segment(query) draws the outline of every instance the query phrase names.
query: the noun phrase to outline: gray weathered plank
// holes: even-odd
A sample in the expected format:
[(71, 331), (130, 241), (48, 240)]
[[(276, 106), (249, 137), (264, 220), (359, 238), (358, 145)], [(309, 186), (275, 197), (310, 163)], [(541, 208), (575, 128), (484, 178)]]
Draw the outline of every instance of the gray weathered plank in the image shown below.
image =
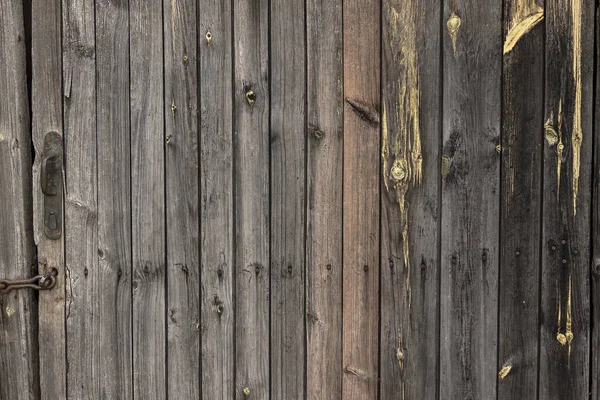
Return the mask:
[[(31, 157), (31, 142), (27, 88), (23, 5), (21, 1), (1, 0), (0, 6), (0, 89), (4, 99), (0, 104), (0, 188), (0, 203), (6, 206), (0, 217), (0, 279), (30, 278), (35, 272), (34, 261), (35, 257), (32, 230)], [(39, 399), (39, 378), (36, 327), (36, 310), (33, 293), (21, 291), (0, 295), (0, 399)]]
[(441, 78), (439, 25), (427, 22), (439, 20), (441, 11), (440, 3), (436, 1), (413, 0), (407, 1), (383, 0), (382, 50), (382, 88), (383, 93), (382, 134), (382, 153), (381, 280), (381, 367), (380, 395), (382, 399), (406, 398), (411, 399), (436, 399), (437, 386), (430, 383), (437, 380), (438, 353), (439, 259), (440, 157), (440, 82)]
[[(539, 322), (539, 297), (541, 223), (540, 219), (541, 203), (543, 108), (543, 12), (542, 3), (531, 0), (513, 0), (504, 3), (503, 36), (504, 40), (503, 73), (501, 155), (501, 244), (500, 248), (498, 337), (499, 355), (497, 370), (500, 374), (498, 380), (498, 397), (504, 399), (537, 398), (537, 386)], [(517, 39), (521, 26), (531, 20), (531, 30)]]
[(343, 380), (342, 396), (346, 399), (376, 399), (378, 389), (379, 288), (380, 180), (380, 128), (380, 1), (354, 0), (344, 4), (343, 10), (344, 64), (344, 86), (345, 106), (344, 110), (343, 177)]
[[(593, 133), (594, 153), (592, 172), (593, 176), (592, 187), (592, 209), (591, 244), (592, 248), (591, 271), (592, 282), (591, 293), (591, 310), (597, 310), (600, 306), (600, 80), (598, 80), (600, 69), (600, 28), (600, 8), (596, 8), (596, 29), (595, 64), (596, 68), (594, 72), (596, 78), (594, 113), (594, 129)], [(591, 399), (600, 399), (600, 350), (600, 329), (596, 329), (600, 326), (600, 313), (594, 312), (591, 317), (591, 325), (596, 328), (591, 330), (591, 352), (590, 379)]]
[(165, 243), (164, 160), (165, 139), (163, 125), (163, 114), (176, 112), (170, 104), (163, 104), (163, 25), (162, 2), (158, 0), (131, 0), (130, 5), (130, 55), (131, 169), (132, 226), (133, 294), (133, 381), (135, 398), (161, 399), (166, 397), (166, 354)]
[(497, 336), (499, 237), (500, 156), (496, 148), (500, 140), (502, 44), (502, 2), (498, 0), (486, 3), (484, 8), (477, 0), (446, 1), (443, 16), (444, 41), (443, 50), (443, 143), (442, 160), (441, 283), (440, 394), (447, 398), (461, 398), (486, 399), (496, 397), (497, 365)]
[(200, 98), (201, 104), (201, 181), (202, 305), (202, 395), (204, 399), (232, 399), (235, 393), (234, 380), (234, 293), (233, 201), (232, 92), (232, 37), (231, 0), (201, 0), (199, 6), (199, 34), (200, 74), (202, 81)]
[(343, 59), (342, 0), (325, 1), (308, 0), (306, 12), (307, 28), (307, 110), (308, 120), (306, 218), (306, 301), (307, 357), (307, 399), (341, 400), (342, 391), (342, 246), (343, 100)]
[(305, 391), (305, 225), (305, 185), (306, 109), (305, 30), (305, 3), (293, 0), (271, 2), (270, 15), (271, 117), (271, 184), (271, 338), (270, 344), (271, 358), (271, 397), (276, 398), (303, 398)]
[(197, 399), (200, 395), (200, 256), (199, 233), (199, 201), (198, 92), (196, 2), (188, 0), (169, 1), (165, 0), (164, 5), (165, 109), (166, 115), (165, 122), (166, 152), (165, 156), (167, 253), (167, 309), (168, 353), (167, 376), (170, 398)]
[(66, 398), (66, 386), (67, 366), (65, 354), (66, 339), (65, 326), (65, 284), (66, 278), (64, 266), (64, 231), (59, 240), (52, 241), (45, 237), (43, 223), (43, 197), (40, 184), (40, 172), (43, 155), (43, 143), (46, 133), (53, 131), (62, 135), (62, 107), (61, 76), (62, 72), (61, 55), (61, 0), (33, 0), (32, 5), (32, 98), (31, 102), (32, 114), (32, 137), (36, 155), (33, 167), (33, 208), (34, 236), (38, 251), (38, 267), (40, 273), (48, 273), (54, 268), (58, 271), (57, 283), (53, 290), (41, 292), (39, 296), (39, 339), (40, 376), (41, 398), (46, 399)]
[(547, 0), (546, 5), (546, 25), (545, 126), (543, 194), (543, 219), (541, 302), (541, 323), (539, 381), (539, 399), (581, 399), (589, 397), (590, 305), (590, 222), (592, 143), (592, 105), (594, 8), (592, 2), (581, 0)]
[(260, 399), (269, 397), (269, 277), (270, 271), (269, 232), (269, 91), (268, 18), (269, 2), (265, 0), (252, 2), (234, 0), (234, 87), (233, 91), (234, 111), (234, 170), (235, 278), (235, 342), (236, 356), (235, 360), (236, 382), (235, 399), (246, 399), (245, 392)]
[[(69, 366), (67, 373), (67, 396), (74, 398), (81, 398), (92, 395), (101, 396), (97, 383), (108, 374), (116, 371), (111, 370), (96, 375), (99, 354), (106, 350), (109, 357), (111, 350), (118, 348), (109, 343), (109, 349), (102, 346), (102, 327), (99, 323), (104, 311), (102, 297), (105, 292), (103, 273), (98, 266), (97, 215), (96, 117), (95, 30), (94, 0), (79, 0), (63, 4), (63, 74), (65, 85), (63, 94), (65, 153), (69, 155), (65, 160), (65, 242), (66, 250), (65, 257), (67, 301), (66, 308), (67, 362)], [(113, 380), (107, 388), (111, 392)]]

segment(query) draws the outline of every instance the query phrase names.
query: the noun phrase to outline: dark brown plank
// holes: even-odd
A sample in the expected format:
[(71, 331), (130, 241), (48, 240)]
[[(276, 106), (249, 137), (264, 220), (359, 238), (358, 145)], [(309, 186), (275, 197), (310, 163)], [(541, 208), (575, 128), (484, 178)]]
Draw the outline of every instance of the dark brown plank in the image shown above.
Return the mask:
[(250, 395), (254, 398), (268, 398), (270, 389), (269, 372), (269, 277), (270, 273), (269, 232), (269, 93), (268, 18), (269, 2), (265, 0), (252, 2), (234, 0), (234, 86), (233, 90), (234, 106), (234, 162), (235, 286), (235, 345), (236, 353), (235, 364), (236, 378), (235, 399), (243, 399)]
[[(596, 68), (594, 72), (596, 78), (595, 82), (594, 127), (593, 137), (594, 151), (592, 172), (593, 176), (592, 185), (592, 216), (591, 243), (592, 249), (591, 272), (592, 281), (591, 294), (591, 310), (597, 310), (600, 306), (600, 136), (599, 132), (600, 126), (600, 80), (598, 80), (600, 69), (600, 63), (598, 59), (600, 55), (600, 24), (600, 8), (596, 8), (596, 33), (595, 64)], [(600, 399), (600, 350), (600, 329), (596, 328), (600, 326), (600, 313), (592, 312), (591, 323), (595, 328), (591, 330), (591, 352), (590, 379), (591, 399)]]
[[(0, 203), (6, 207), (0, 218), (0, 279), (30, 278), (35, 272), (35, 259), (33, 235), (31, 177), (31, 142), (27, 86), (23, 5), (21, 1), (1, 0), (0, 6), (0, 91), (6, 99), (0, 103), (0, 192)], [(37, 345), (34, 296), (32, 292), (21, 291), (0, 295), (0, 399), (39, 399), (39, 378)]]
[(307, 95), (308, 133), (307, 156), (306, 295), (307, 361), (307, 399), (342, 400), (342, 247), (343, 99), (343, 61), (342, 0), (329, 1), (309, 0), (307, 4)]
[(199, 41), (201, 88), (201, 168), (202, 288), (202, 395), (204, 399), (232, 399), (235, 393), (234, 378), (234, 327), (235, 321), (233, 301), (234, 295), (233, 198), (232, 97), (232, 39), (231, 0), (201, 0), (199, 6)]
[[(44, 235), (43, 214), (43, 198), (40, 182), (41, 163), (44, 156), (43, 149), (44, 138), (47, 133), (53, 131), (62, 135), (63, 130), (62, 117), (62, 101), (63, 95), (61, 91), (62, 56), (61, 35), (61, 2), (57, 0), (46, 1), (34, 0), (32, 4), (32, 99), (31, 103), (32, 113), (32, 137), (36, 156), (33, 167), (33, 207), (34, 235), (38, 253), (38, 268), (40, 273), (48, 273), (54, 269), (58, 270), (57, 283), (53, 290), (39, 293), (39, 329), (38, 338), (40, 345), (40, 375), (41, 399), (66, 398), (67, 364), (65, 354), (66, 339), (65, 326), (65, 286), (67, 278), (64, 266), (64, 230), (59, 240), (50, 240)], [(64, 25), (63, 30), (68, 32), (69, 27)]]
[(383, 52), (382, 85), (383, 95), (382, 130), (382, 153), (381, 280), (381, 372), (380, 395), (382, 399), (432, 399), (436, 397), (437, 385), (432, 385), (437, 379), (438, 354), (439, 260), (439, 245), (440, 129), (440, 48), (439, 25), (428, 23), (440, 19), (440, 3), (436, 1), (412, 0), (408, 1), (384, 0), (382, 34)]
[(163, 103), (163, 25), (162, 2), (158, 0), (131, 0), (130, 4), (130, 63), (131, 157), (132, 235), (133, 284), (133, 367), (134, 397), (142, 399), (161, 399), (166, 397), (166, 380), (165, 261), (164, 145), (165, 139), (163, 125), (163, 116), (167, 111), (169, 118), (174, 111), (172, 105)]
[(197, 399), (200, 395), (200, 277), (199, 212), (199, 196), (198, 95), (198, 70), (196, 12), (196, 0), (164, 0), (165, 107), (167, 114), (165, 120), (166, 152), (165, 156), (166, 190), (167, 264), (167, 313), (168, 347), (167, 378), (170, 398)]
[[(542, 162), (543, 100), (543, 70), (544, 66), (543, 43), (543, 2), (532, 0), (513, 0), (504, 3), (503, 33), (504, 37), (502, 115), (501, 166), (501, 236), (499, 282), (499, 323), (498, 397), (504, 399), (537, 398), (539, 316), (540, 245), (541, 235), (540, 227)], [(525, 26), (530, 30), (518, 38)]]
[(592, 2), (581, 0), (566, 1), (548, 0), (546, 4), (546, 48), (544, 175), (542, 262), (541, 311), (542, 319), (540, 345), (539, 397), (546, 399), (582, 399), (589, 397), (590, 277), (590, 221), (592, 146), (592, 106), (594, 9)]
[(306, 109), (305, 32), (305, 3), (293, 0), (271, 2), (270, 14), (271, 110), (271, 280), (271, 397), (276, 398), (303, 398), (305, 391), (305, 238), (305, 185)]
[(502, 1), (489, 1), (484, 8), (478, 1), (462, 0), (446, 3), (443, 15), (444, 30), (443, 63), (443, 133), (442, 170), (441, 294), (440, 393), (443, 397), (461, 399), (467, 398), (480, 399), (494, 398), (496, 394), (497, 368), (497, 337), (499, 234), (500, 156), (496, 149), (500, 139), (502, 44)]
[(343, 229), (343, 333), (343, 399), (376, 399), (378, 386), (379, 288), (379, 239), (380, 201), (379, 197), (380, 151), (380, 35), (380, 1), (355, 0), (344, 4), (343, 12), (344, 62), (344, 88), (345, 106), (344, 110)]

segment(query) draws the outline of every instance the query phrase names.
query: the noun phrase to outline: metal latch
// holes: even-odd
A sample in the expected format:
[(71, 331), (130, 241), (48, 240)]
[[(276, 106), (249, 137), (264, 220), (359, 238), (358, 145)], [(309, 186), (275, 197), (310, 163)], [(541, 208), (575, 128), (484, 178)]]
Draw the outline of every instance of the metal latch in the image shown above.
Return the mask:
[(0, 279), (0, 294), (5, 294), (13, 290), (25, 289), (44, 290), (50, 290), (55, 286), (56, 282), (57, 270), (53, 268), (50, 273), (36, 276), (28, 279)]
[(63, 162), (62, 137), (56, 132), (50, 132), (45, 135), (43, 153), (43, 157), (41, 165), (41, 189), (44, 196), (43, 204), (44, 220), (44, 232), (46, 237), (52, 240), (56, 240), (60, 238), (62, 231), (62, 204), (63, 182), (62, 169), (63, 171)]

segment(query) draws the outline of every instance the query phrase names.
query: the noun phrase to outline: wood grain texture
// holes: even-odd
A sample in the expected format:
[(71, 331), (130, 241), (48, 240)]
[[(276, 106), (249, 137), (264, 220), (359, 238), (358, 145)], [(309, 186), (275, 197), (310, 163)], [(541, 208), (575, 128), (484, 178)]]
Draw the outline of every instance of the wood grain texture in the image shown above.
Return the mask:
[[(543, 79), (544, 70), (543, 39), (543, 24), (538, 24), (519, 40), (510, 52), (504, 54), (503, 61), (501, 160), (501, 233), (499, 289), (498, 339), (499, 353), (497, 371), (510, 367), (506, 376), (498, 380), (498, 397), (504, 399), (526, 398), (537, 397), (539, 318), (540, 247), (541, 233), (541, 191), (543, 135)], [(519, 10), (529, 2), (522, 0), (504, 2), (504, 41), (509, 40), (509, 33), (512, 27), (518, 25), (516, 21)]]
[(439, 20), (441, 11), (438, 1), (406, 1), (384, 0), (382, 32), (382, 96), (383, 100), (381, 153), (382, 159), (381, 270), (381, 301), (380, 398), (432, 399), (437, 397), (437, 386), (430, 383), (437, 381), (439, 324), (438, 319), (439, 295), (439, 242), (440, 132), (440, 81), (441, 77), (439, 25), (427, 23)]
[[(592, 207), (591, 244), (592, 248), (591, 271), (591, 323), (594, 328), (600, 326), (600, 313), (594, 311), (600, 307), (600, 132), (600, 82), (598, 78), (600, 70), (600, 28), (600, 9), (597, 6), (595, 16), (596, 30), (595, 41), (595, 82), (594, 125), (593, 138), (594, 150), (592, 173)], [(590, 385), (590, 398), (596, 400), (600, 399), (600, 350), (600, 330), (596, 328), (591, 330)]]
[(246, 399), (245, 392), (258, 399), (268, 398), (270, 389), (269, 370), (269, 288), (270, 260), (269, 145), (269, 65), (268, 18), (269, 2), (265, 0), (253, 2), (234, 0), (234, 86), (233, 90), (234, 112), (234, 163), (235, 285), (235, 343), (236, 399)]
[(482, 8), (478, 2), (466, 0), (446, 3), (443, 15), (444, 42), (443, 51), (443, 115), (441, 257), (441, 328), (440, 394), (448, 398), (461, 398), (482, 399), (496, 397), (496, 382), (498, 287), (500, 164), (500, 155), (496, 149), (500, 139), (502, 44), (502, 1), (492, 1)]
[(201, 394), (200, 373), (200, 290), (199, 191), (198, 97), (197, 7), (195, 1), (183, 0), (165, 0), (163, 5), (164, 20), (165, 94), (164, 100), (166, 149), (165, 153), (167, 258), (167, 309), (168, 349), (167, 378), (170, 398), (197, 399)]
[[(73, 173), (78, 171), (83, 179), (73, 184), (84, 186), (77, 191), (84, 199), (93, 189), (93, 181), (97, 186), (97, 221), (93, 221), (94, 214), (85, 217), (88, 224), (97, 223), (97, 249), (89, 248), (86, 257), (94, 262), (92, 267), (88, 267), (87, 279), (92, 281), (87, 289), (82, 289), (82, 294), (93, 292), (89, 305), (95, 317), (93, 327), (95, 342), (89, 344), (96, 364), (87, 378), (95, 384), (92, 393), (109, 398), (129, 398), (133, 397), (132, 366), (132, 311), (131, 286), (132, 282), (131, 233), (130, 141), (129, 82), (129, 18), (127, 2), (123, 0), (106, 1), (96, 0), (95, 8), (96, 70), (96, 153), (89, 150), (88, 135), (83, 135), (84, 129), (73, 133), (82, 139), (77, 149), (72, 150), (74, 156), (79, 154), (81, 160), (73, 166)], [(96, 156), (96, 176), (87, 171), (93, 163)], [(83, 124), (87, 124), (86, 115), (73, 114)], [(85, 281), (86, 271), (84, 267), (82, 277)], [(69, 269), (82, 267), (75, 264)], [(73, 237), (73, 246), (78, 238)], [(122, 67), (114, 69), (114, 64)]]
[(305, 394), (305, 223), (306, 214), (305, 203), (306, 168), (305, 164), (306, 128), (305, 12), (304, 2), (292, 0), (271, 2), (270, 15), (271, 117), (271, 176), (271, 319), (270, 351), (271, 365), (271, 398), (304, 398)]
[(594, 12), (592, 3), (580, 0), (547, 0), (546, 5), (546, 47), (545, 112), (546, 126), (554, 130), (554, 140), (546, 140), (544, 144), (544, 175), (541, 307), (542, 318), (540, 345), (539, 397), (546, 399), (581, 399), (589, 397), (590, 305), (589, 295), (590, 287), (590, 191), (592, 156), (592, 118), (593, 46)]
[(342, 0), (331, 1), (309, 0), (306, 7), (307, 33), (307, 113), (308, 119), (306, 218), (306, 303), (307, 355), (307, 399), (341, 400), (342, 392), (342, 241), (343, 106), (343, 59)]
[[(103, 350), (108, 351), (107, 356), (117, 347), (110, 343), (107, 349), (102, 329), (108, 327), (100, 324), (106, 311), (111, 311), (115, 308), (105, 309), (102, 297), (105, 293), (104, 271), (100, 270), (98, 260), (97, 220), (96, 109), (96, 57), (94, 0), (81, 0), (67, 3), (63, 10), (63, 76), (66, 84), (63, 90), (65, 153), (69, 155), (65, 160), (65, 245), (67, 250), (65, 256), (67, 301), (66, 305), (67, 362), (69, 366), (67, 377), (67, 396), (75, 398), (82, 398), (89, 395), (101, 397), (100, 380), (117, 371), (112, 368), (100, 375), (95, 375), (98, 367), (103, 368), (97, 361)], [(116, 315), (104, 321), (111, 323)], [(109, 383), (107, 390), (112, 391), (113, 386)], [(109, 333), (118, 333), (112, 329)]]
[(133, 284), (133, 369), (134, 397), (146, 399), (161, 399), (166, 397), (167, 390), (166, 373), (166, 353), (165, 244), (165, 214), (164, 155), (165, 139), (163, 125), (163, 115), (171, 112), (170, 105), (163, 102), (163, 18), (161, 1), (131, 0), (130, 5), (130, 63), (131, 157), (132, 235)]
[[(64, 265), (64, 230), (59, 240), (51, 241), (44, 235), (43, 212), (43, 198), (40, 182), (41, 163), (44, 156), (43, 151), (44, 138), (47, 133), (53, 131), (62, 135), (63, 130), (62, 91), (62, 48), (61, 43), (64, 39), (61, 35), (61, 4), (59, 0), (46, 1), (34, 0), (32, 4), (32, 80), (31, 84), (32, 138), (35, 151), (35, 158), (33, 166), (33, 210), (34, 236), (37, 246), (38, 268), (40, 273), (49, 273), (54, 267), (58, 273), (56, 286), (50, 291), (39, 292), (39, 329), (38, 338), (40, 345), (40, 375), (41, 399), (65, 398), (66, 394), (67, 365), (65, 355), (66, 347), (65, 316), (65, 285), (66, 277)], [(62, 26), (62, 31), (68, 31), (68, 27)]]
[(380, 158), (380, 60), (379, 56), (380, 30), (380, 1), (354, 0), (344, 4), (343, 12), (344, 40), (344, 89), (345, 105), (344, 112), (343, 227), (343, 381), (342, 397), (346, 399), (376, 399), (378, 389), (379, 239), (380, 201), (379, 190)]
[[(0, 279), (29, 278), (35, 274), (35, 259), (33, 235), (31, 179), (31, 142), (26, 67), (24, 21), (23, 6), (20, 1), (2, 0), (0, 6), (0, 89), (4, 99), (0, 104), (0, 189), (0, 204), (6, 205), (5, 211), (0, 214)], [(36, 306), (33, 292), (10, 292), (0, 297), (0, 399), (39, 399), (39, 373), (36, 328)]]
[(199, 5), (199, 42), (201, 88), (201, 167), (202, 287), (202, 395), (204, 399), (233, 399), (235, 391), (234, 375), (235, 361), (234, 332), (235, 318), (234, 301), (233, 192), (233, 181), (232, 80), (232, 5), (230, 0), (202, 0)]

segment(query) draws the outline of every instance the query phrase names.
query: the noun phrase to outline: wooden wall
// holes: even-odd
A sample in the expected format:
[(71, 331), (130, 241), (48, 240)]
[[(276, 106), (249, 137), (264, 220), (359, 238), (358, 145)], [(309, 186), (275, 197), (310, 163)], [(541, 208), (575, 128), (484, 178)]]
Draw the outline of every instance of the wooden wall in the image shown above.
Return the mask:
[[(0, 280), (58, 271), (58, 283), (52, 291), (21, 290), (0, 295), (0, 399), (525, 399), (600, 399), (600, 222), (600, 85), (598, 4), (591, 0), (272, 0), (0, 0)], [(63, 233), (57, 241), (44, 235), (44, 195), (40, 188), (45, 134), (52, 131), (63, 137)]]

